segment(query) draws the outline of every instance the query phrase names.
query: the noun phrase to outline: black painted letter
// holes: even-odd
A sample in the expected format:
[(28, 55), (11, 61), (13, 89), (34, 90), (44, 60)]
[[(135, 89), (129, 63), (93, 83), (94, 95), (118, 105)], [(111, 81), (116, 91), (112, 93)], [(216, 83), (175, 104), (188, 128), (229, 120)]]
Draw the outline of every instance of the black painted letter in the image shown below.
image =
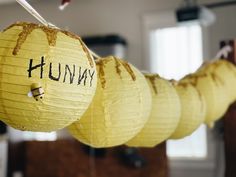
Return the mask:
[(74, 79), (75, 73), (75, 65), (73, 65), (73, 74), (71, 71), (69, 66), (67, 65), (65, 65), (65, 73), (63, 82), (65, 82), (66, 81), (67, 71), (69, 71), (70, 77), (70, 84), (72, 84)]
[(61, 72), (61, 65), (59, 62), (58, 67), (58, 77), (54, 77), (52, 74), (52, 63), (50, 63), (49, 76), (50, 79), (52, 80), (59, 81), (60, 80)]
[(84, 85), (86, 85), (87, 75), (87, 70), (89, 69), (85, 69), (83, 73), (81, 73), (81, 66), (79, 69), (78, 84), (79, 86), (84, 78)]
[(95, 72), (94, 70), (91, 74), (91, 70), (89, 70), (89, 75), (91, 79), (90, 82), (90, 86), (91, 88), (92, 84), (93, 77), (95, 73)]
[(28, 71), (28, 77), (32, 77), (32, 71), (38, 68), (39, 66), (41, 68), (40, 75), (41, 80), (43, 77), (43, 66), (45, 65), (44, 61), (44, 57), (41, 57), (41, 63), (37, 65), (33, 66), (33, 59), (30, 59), (29, 68), (27, 71)]

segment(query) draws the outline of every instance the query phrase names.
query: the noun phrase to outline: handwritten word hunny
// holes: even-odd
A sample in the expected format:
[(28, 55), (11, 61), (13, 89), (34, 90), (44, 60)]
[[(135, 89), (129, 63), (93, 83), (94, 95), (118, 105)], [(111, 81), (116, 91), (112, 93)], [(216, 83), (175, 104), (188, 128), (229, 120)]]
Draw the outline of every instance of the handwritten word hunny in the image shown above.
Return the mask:
[[(48, 78), (54, 81), (59, 81), (65, 83), (81, 85), (82, 84), (85, 86), (89, 84), (90, 88), (92, 86), (92, 82), (94, 77), (95, 71), (91, 69), (84, 69), (81, 67), (74, 64), (70, 65), (64, 64), (59, 63), (57, 64), (50, 62), (49, 65)], [(46, 62), (44, 57), (41, 57), (41, 61), (39, 64), (35, 64), (34, 60), (32, 59), (30, 59), (29, 63), (29, 67), (27, 71), (28, 73), (28, 77), (31, 78), (33, 74), (34, 71), (38, 69), (40, 70), (39, 77), (41, 79), (45, 76), (45, 74), (44, 76)]]

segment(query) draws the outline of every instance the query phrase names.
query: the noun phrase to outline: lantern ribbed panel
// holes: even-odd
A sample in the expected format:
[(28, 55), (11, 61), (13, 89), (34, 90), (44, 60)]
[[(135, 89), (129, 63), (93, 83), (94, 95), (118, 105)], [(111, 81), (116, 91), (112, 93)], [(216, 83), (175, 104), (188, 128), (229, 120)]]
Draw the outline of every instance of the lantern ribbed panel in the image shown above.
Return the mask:
[(236, 68), (233, 64), (226, 60), (216, 60), (216, 61), (209, 63), (200, 68), (199, 72), (204, 73), (212, 73), (216, 75), (217, 77), (221, 79), (224, 85), (227, 89), (228, 90), (227, 94), (229, 94), (229, 98), (231, 103), (233, 103), (236, 99), (236, 91), (235, 93), (236, 87)]
[(68, 127), (69, 131), (75, 138), (84, 143), (94, 147), (109, 147), (123, 144), (135, 136), (141, 130), (148, 119), (151, 108), (151, 93), (145, 78), (136, 68), (122, 60), (112, 57), (108, 57), (97, 61), (98, 79), (97, 89), (92, 103), (89, 108), (83, 116), (80, 121), (77, 122)]
[(166, 80), (160, 78), (159, 76), (155, 75), (146, 74), (146, 78), (148, 82), (150, 88), (152, 92), (152, 108), (150, 116), (142, 131), (126, 144), (129, 146), (146, 147), (153, 147), (167, 139), (175, 130), (178, 124), (180, 117), (181, 107), (179, 98), (175, 89), (171, 83)]
[(206, 112), (205, 123), (209, 124), (219, 119), (224, 115), (228, 108), (229, 104), (229, 95), (227, 95), (227, 91), (221, 79), (217, 76), (213, 74), (205, 73), (195, 73), (197, 74), (187, 76), (186, 78), (181, 81), (181, 82), (185, 82), (190, 83), (198, 89), (198, 90), (205, 99), (206, 103)]
[[(57, 31), (55, 45), (50, 45), (49, 40), (54, 34), (47, 34), (41, 28), (47, 28), (35, 24), (23, 23), (17, 23), (0, 34), (0, 119), (9, 125), (17, 129), (23, 130), (48, 132), (57, 130), (67, 126), (76, 120), (78, 120), (88, 107), (95, 93), (97, 80), (95, 64), (91, 65), (91, 61), (88, 56), (81, 41), (65, 34), (61, 31)], [(83, 71), (86, 69), (94, 73), (94, 78), (90, 80), (87, 78), (86, 84), (78, 84), (79, 71)], [(31, 33), (25, 31), (26, 39), (21, 44), (17, 53), (13, 54), (13, 52), (16, 48), (17, 43), (20, 39), (20, 35), (23, 31), (25, 27), (31, 25), (35, 26)], [(41, 99), (34, 95), (30, 98), (27, 94), (32, 90), (33, 83), (42, 87), (44, 94)], [(44, 61), (43, 70), (41, 79), (41, 66), (31, 71), (31, 77), (29, 77), (30, 60), (32, 59), (32, 66), (36, 66), (42, 62), (42, 56)], [(50, 64), (51, 62), (51, 72), (54, 77), (60, 76), (58, 81), (49, 78)], [(73, 77), (72, 84), (70, 78)], [(55, 32), (52, 28), (51, 32)], [(70, 75), (69, 68), (72, 73)], [(59, 69), (59, 64), (61, 68)]]
[(204, 98), (196, 88), (190, 84), (184, 84), (178, 83), (175, 87), (180, 99), (181, 105), (181, 117), (178, 126), (175, 131), (171, 136), (171, 139), (178, 139), (182, 138), (191, 134), (205, 121), (206, 109), (206, 103)]

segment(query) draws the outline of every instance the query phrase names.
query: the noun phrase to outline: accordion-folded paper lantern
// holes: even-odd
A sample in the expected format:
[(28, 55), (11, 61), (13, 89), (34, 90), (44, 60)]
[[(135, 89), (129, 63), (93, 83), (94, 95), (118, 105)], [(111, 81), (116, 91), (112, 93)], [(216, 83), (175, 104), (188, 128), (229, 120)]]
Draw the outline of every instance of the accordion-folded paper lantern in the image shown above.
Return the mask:
[(226, 89), (223, 84), (222, 80), (216, 75), (208, 73), (197, 73), (193, 74), (186, 77), (180, 82), (185, 83), (185, 82), (190, 83), (197, 88), (201, 95), (205, 98), (206, 104), (206, 108), (205, 123), (210, 124), (219, 119), (225, 114), (229, 105), (229, 96)]
[(230, 103), (234, 102), (236, 99), (236, 68), (233, 64), (226, 60), (220, 59), (221, 60), (216, 60), (212, 62), (208, 63), (202, 67), (200, 69), (198, 72), (205, 73), (209, 73), (215, 75), (220, 79), (221, 79), (222, 84), (225, 86), (228, 91), (224, 94), (229, 94)]
[(178, 126), (170, 138), (173, 139), (179, 139), (190, 135), (205, 121), (206, 107), (205, 99), (201, 94), (195, 87), (188, 83), (184, 83), (184, 84), (180, 82), (175, 87), (180, 99), (181, 105), (181, 117)]
[(145, 125), (141, 132), (139, 133), (132, 139), (127, 143), (125, 143), (129, 146), (142, 147), (153, 147), (160, 143), (169, 138), (169, 137), (175, 130), (178, 124), (180, 119), (181, 107), (179, 98), (175, 89), (172, 84), (168, 81), (161, 78), (157, 75), (145, 74), (147, 80), (152, 93), (152, 108), (150, 116), (148, 121)]
[(92, 57), (89, 53), (86, 47), (78, 36), (68, 32), (35, 24), (23, 22), (19, 22), (12, 25), (0, 33), (0, 77), (0, 119), (9, 125), (17, 129), (32, 131), (49, 132), (64, 128), (76, 120), (78, 120), (88, 107), (91, 102), (96, 90), (97, 79), (95, 63)]
[(147, 121), (150, 114), (152, 101), (151, 98), (151, 92), (147, 82), (143, 74), (134, 67), (123, 60), (111, 56), (99, 60), (96, 62), (98, 74), (98, 80), (97, 89), (93, 100), (87, 111), (85, 113), (80, 120), (74, 123), (68, 127), (69, 131), (75, 138), (84, 143), (93, 147), (110, 147), (123, 144), (135, 136), (144, 126)]

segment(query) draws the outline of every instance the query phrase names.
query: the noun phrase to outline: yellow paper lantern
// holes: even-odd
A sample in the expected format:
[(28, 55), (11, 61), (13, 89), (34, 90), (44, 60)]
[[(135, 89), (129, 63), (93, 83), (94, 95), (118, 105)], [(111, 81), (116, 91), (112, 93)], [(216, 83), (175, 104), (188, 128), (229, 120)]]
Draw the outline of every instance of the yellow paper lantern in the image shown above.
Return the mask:
[(227, 110), (229, 105), (229, 95), (227, 95), (227, 92), (225, 86), (224, 88), (224, 84), (220, 78), (212, 73), (195, 73), (197, 74), (190, 75), (184, 78), (184, 79), (180, 82), (185, 83), (185, 82), (190, 83), (198, 89), (201, 94), (205, 99), (206, 103), (206, 112), (205, 123), (209, 124), (217, 120), (223, 116)]
[(123, 144), (135, 136), (141, 130), (148, 119), (150, 113), (152, 100), (151, 99), (151, 93), (144, 76), (135, 67), (120, 59), (110, 56), (97, 61), (98, 81), (96, 93), (91, 105), (80, 120), (68, 127), (69, 131), (75, 138), (84, 143), (94, 147), (109, 147)]
[(216, 60), (212, 62), (207, 63), (207, 64), (200, 68), (198, 72), (201, 73), (212, 73), (218, 77), (222, 82), (228, 91), (227, 90), (227, 94), (229, 94), (230, 100), (231, 103), (235, 101), (236, 99), (236, 91), (235, 93), (236, 87), (236, 68), (233, 64), (226, 60), (222, 60)]
[(195, 87), (188, 83), (184, 84), (180, 82), (175, 87), (180, 99), (181, 105), (181, 116), (180, 121), (177, 128), (171, 136), (171, 139), (179, 139), (187, 136), (191, 134), (205, 121), (206, 109), (206, 103), (204, 98), (201, 94)]
[(129, 146), (146, 147), (153, 147), (167, 139), (175, 130), (179, 122), (180, 118), (181, 107), (179, 98), (175, 89), (171, 83), (161, 78), (157, 75), (145, 74), (147, 80), (152, 92), (152, 108), (150, 116), (142, 131), (127, 143), (125, 143)]
[(67, 126), (76, 120), (78, 120), (88, 107), (95, 93), (97, 80), (95, 64), (92, 57), (79, 37), (69, 32), (25, 22), (20, 22), (12, 25), (5, 30), (0, 35), (0, 119), (9, 125), (17, 129), (23, 130), (48, 132), (57, 130)]

